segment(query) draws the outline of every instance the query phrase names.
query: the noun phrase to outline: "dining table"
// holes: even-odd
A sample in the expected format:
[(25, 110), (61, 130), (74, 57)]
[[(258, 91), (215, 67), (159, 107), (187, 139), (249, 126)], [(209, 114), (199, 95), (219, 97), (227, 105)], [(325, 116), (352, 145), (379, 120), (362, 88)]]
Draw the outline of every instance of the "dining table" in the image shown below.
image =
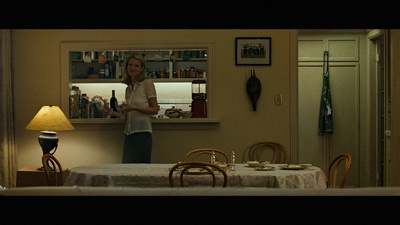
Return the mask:
[[(170, 187), (169, 178), (170, 169), (176, 164), (170, 163), (135, 163), (133, 164), (104, 164), (73, 167), (64, 183), (64, 186), (130, 187)], [(307, 188), (326, 189), (326, 177), (321, 168), (315, 166), (299, 169), (292, 169), (284, 168), (285, 164), (266, 164), (272, 169), (268, 170), (258, 170), (244, 163), (237, 163), (234, 169), (227, 168), (226, 172), (228, 181), (227, 187), (254, 187), (277, 188), (298, 188), (303, 189)], [(211, 186), (212, 182), (212, 178), (210, 174), (196, 173), (184, 174), (185, 187)], [(180, 187), (180, 171), (173, 172), (173, 180), (176, 187)], [(223, 180), (223, 176), (220, 172), (216, 174), (216, 186), (222, 187)]]

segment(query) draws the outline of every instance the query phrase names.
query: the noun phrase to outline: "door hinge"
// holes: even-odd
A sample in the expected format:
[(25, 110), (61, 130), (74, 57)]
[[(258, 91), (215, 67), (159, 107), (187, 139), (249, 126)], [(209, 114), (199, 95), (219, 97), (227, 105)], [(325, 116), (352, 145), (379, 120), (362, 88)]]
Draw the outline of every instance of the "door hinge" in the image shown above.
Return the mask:
[(376, 54), (375, 57), (375, 62), (379, 62), (380, 61), (380, 57), (379, 54)]

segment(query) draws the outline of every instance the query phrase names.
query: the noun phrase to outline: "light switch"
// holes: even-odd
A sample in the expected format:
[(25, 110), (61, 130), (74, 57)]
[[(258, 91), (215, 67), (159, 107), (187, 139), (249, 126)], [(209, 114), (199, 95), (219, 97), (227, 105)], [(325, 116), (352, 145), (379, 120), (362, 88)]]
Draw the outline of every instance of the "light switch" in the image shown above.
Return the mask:
[(275, 94), (274, 97), (274, 101), (275, 105), (281, 105), (282, 103), (282, 94)]

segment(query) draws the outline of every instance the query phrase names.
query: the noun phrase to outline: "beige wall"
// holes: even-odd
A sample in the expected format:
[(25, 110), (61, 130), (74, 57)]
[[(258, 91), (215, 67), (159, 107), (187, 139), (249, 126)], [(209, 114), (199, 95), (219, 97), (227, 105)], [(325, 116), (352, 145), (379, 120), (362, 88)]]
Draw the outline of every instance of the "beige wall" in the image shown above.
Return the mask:
[[(40, 166), (41, 149), (37, 140), (40, 132), (24, 129), (42, 105), (60, 105), (61, 58), (60, 47), (62, 41), (97, 41), (162, 42), (172, 43), (185, 42), (213, 42), (213, 75), (213, 111), (214, 117), (220, 119), (220, 123), (211, 129), (153, 129), (153, 143), (152, 162), (159, 163), (180, 161), (186, 152), (195, 148), (206, 147), (220, 148), (226, 152), (236, 151), (239, 161), (245, 161), (245, 148), (256, 141), (269, 140), (281, 142), (289, 151), (291, 147), (290, 112), (289, 96), (290, 86), (289, 30), (257, 30), (12, 30), (12, 37), (15, 113), (16, 136), (18, 156), (18, 169), (27, 166)], [(66, 168), (84, 165), (106, 163), (120, 163), (122, 153), (124, 124), (74, 124), (76, 130), (59, 132), (59, 148), (55, 154)], [(272, 66), (235, 66), (235, 37), (259, 37), (272, 37)], [(257, 111), (253, 112), (245, 90), (245, 85), (249, 69), (254, 69), (262, 84), (262, 92), (258, 102)], [(283, 94), (282, 106), (274, 106), (274, 94)]]
[(390, 172), (390, 186), (400, 186), (400, 177), (399, 173), (400, 169), (400, 130), (398, 125), (400, 124), (400, 74), (400, 66), (399, 62), (400, 54), (400, 30), (390, 30), (391, 53), (390, 58), (391, 87), (392, 102), (391, 117), (392, 118), (391, 125), (392, 129), (391, 136), (391, 143), (390, 153), (391, 157)]

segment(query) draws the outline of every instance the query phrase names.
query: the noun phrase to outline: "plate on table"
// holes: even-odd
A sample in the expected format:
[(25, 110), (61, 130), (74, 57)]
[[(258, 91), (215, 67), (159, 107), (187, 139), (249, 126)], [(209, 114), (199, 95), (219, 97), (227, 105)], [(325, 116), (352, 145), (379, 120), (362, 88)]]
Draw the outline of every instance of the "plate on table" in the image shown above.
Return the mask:
[(312, 167), (312, 164), (299, 164), (299, 165), (304, 167), (307, 168)]
[(255, 170), (260, 171), (269, 171), (274, 170), (274, 167), (270, 166), (264, 166), (260, 167), (255, 167)]
[(285, 165), (279, 166), (282, 168), (280, 169), (289, 170), (302, 170), (306, 168), (307, 167), (301, 166), (303, 165), (293, 164), (288, 164), (290, 165)]
[(209, 174), (209, 171), (206, 170), (201, 168), (190, 168), (184, 173), (189, 174), (196, 174), (194, 175), (203, 174)]
[(268, 164), (271, 162), (265, 161), (247, 161), (246, 163), (251, 167), (262, 167), (266, 165), (264, 164)]
[(231, 165), (230, 164), (220, 163), (215, 164), (223, 169), (228, 169), (226, 168), (231, 167)]

